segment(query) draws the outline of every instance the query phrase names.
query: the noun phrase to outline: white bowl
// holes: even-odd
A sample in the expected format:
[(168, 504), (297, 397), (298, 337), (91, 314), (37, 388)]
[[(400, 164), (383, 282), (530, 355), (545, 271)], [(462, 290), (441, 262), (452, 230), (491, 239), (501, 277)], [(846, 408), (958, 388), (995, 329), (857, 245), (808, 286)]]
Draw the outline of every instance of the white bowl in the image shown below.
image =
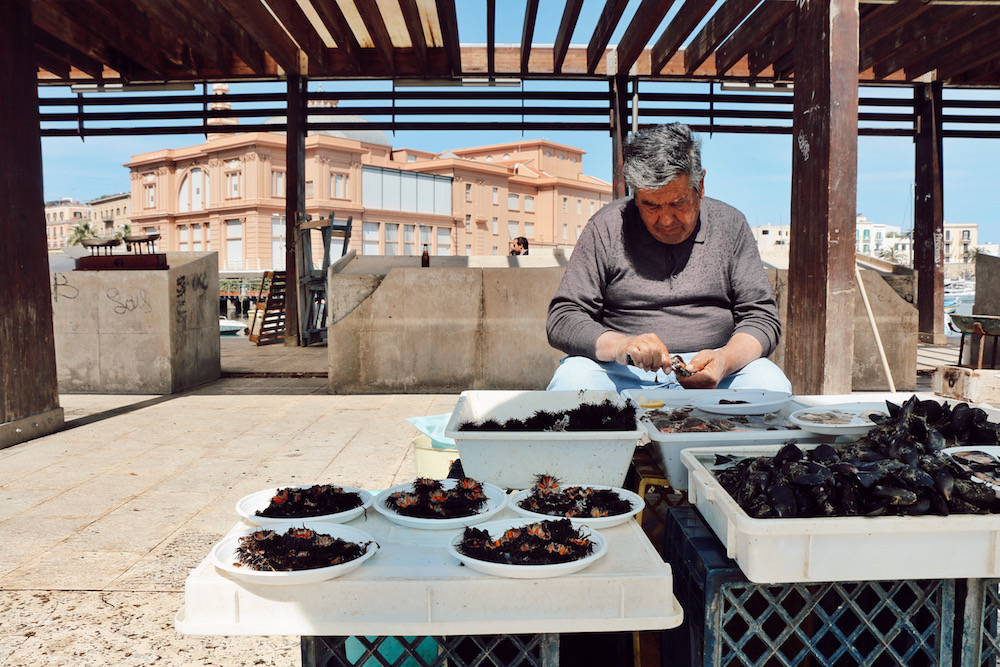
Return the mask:
[[(487, 502), (479, 513), (469, 516), (437, 519), (414, 517), (399, 514), (385, 505), (385, 501), (392, 493), (409, 491), (413, 489), (413, 483), (409, 483), (391, 487), (382, 491), (375, 496), (374, 509), (391, 521), (400, 525), (413, 528), (429, 530), (448, 530), (460, 527), (473, 525), (486, 521), (501, 512), (506, 505), (507, 497), (504, 490), (494, 485), (487, 483), (481, 483), (487, 498)], [(455, 487), (459, 480), (455, 479), (440, 480), (444, 489), (451, 489)]]
[(345, 511), (333, 514), (296, 517), (272, 517), (256, 516), (256, 512), (267, 508), (271, 500), (278, 491), (285, 488), (304, 489), (310, 488), (314, 485), (286, 485), (252, 493), (240, 499), (236, 505), (236, 512), (247, 522), (260, 526), (272, 526), (283, 525), (289, 522), (302, 522), (345, 523), (361, 515), (368, 508), (372, 506), (374, 498), (373, 494), (367, 491), (351, 487), (341, 486), (344, 491), (358, 493), (361, 497), (362, 505)]
[[(473, 558), (459, 552), (457, 545), (461, 542), (464, 532), (457, 533), (447, 545), (449, 553), (470, 568), (476, 571), (491, 575), (521, 579), (547, 578), (565, 575), (579, 571), (589, 566), (606, 554), (608, 547), (606, 539), (596, 531), (591, 530), (586, 536), (594, 543), (594, 549), (591, 554), (580, 559), (564, 563), (544, 565), (521, 565), (494, 563)], [(537, 519), (521, 519), (490, 521), (477, 527), (495, 538), (510, 528), (519, 528), (533, 523), (537, 523)], [(547, 517), (550, 521), (553, 517)]]
[[(342, 564), (312, 569), (282, 572), (254, 570), (246, 566), (237, 566), (236, 552), (240, 538), (252, 534), (261, 528), (249, 529), (225, 538), (212, 549), (210, 556), (213, 565), (219, 570), (233, 577), (248, 583), (274, 585), (306, 584), (319, 582), (342, 576), (358, 568), (377, 551), (378, 545), (370, 535), (355, 528), (332, 523), (289, 522), (288, 527), (295, 526), (308, 528), (318, 533), (360, 544), (369, 543), (364, 554), (357, 558)], [(276, 530), (277, 526), (268, 529)]]
[(535, 520), (549, 520), (563, 518), (569, 518), (574, 526), (586, 526), (594, 528), (606, 528), (622, 524), (629, 520), (644, 509), (645, 505), (643, 498), (635, 493), (621, 488), (604, 485), (560, 484), (561, 488), (577, 486), (600, 490), (614, 490), (620, 498), (630, 503), (632, 507), (631, 511), (621, 514), (603, 517), (568, 517), (538, 513), (521, 507), (519, 503), (528, 498), (534, 490), (525, 490), (512, 494), (508, 499), (508, 505), (518, 515)]
[[(797, 410), (789, 415), (789, 421), (804, 431), (827, 435), (864, 435), (877, 425), (867, 417), (867, 413), (876, 412), (888, 415), (888, 410), (885, 402), (856, 402), (814, 406)], [(842, 417), (843, 422), (833, 423), (825, 423), (809, 418), (825, 414)]]
[[(751, 389), (737, 389), (724, 394), (714, 393), (709, 396), (698, 396), (690, 400), (689, 405), (708, 413), (726, 415), (760, 415), (778, 411), (791, 397), (791, 393)], [(742, 401), (739, 403), (725, 403), (721, 401)]]

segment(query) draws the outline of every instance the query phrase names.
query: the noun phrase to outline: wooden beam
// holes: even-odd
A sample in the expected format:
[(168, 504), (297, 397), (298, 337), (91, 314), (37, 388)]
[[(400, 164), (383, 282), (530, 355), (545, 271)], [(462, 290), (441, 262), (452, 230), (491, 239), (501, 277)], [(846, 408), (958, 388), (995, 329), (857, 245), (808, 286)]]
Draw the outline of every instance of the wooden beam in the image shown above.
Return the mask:
[(582, 6), (584, 0), (567, 0), (564, 9), (557, 34), (554, 45), (553, 73), (560, 73), (562, 69), (571, 39), (577, 23)]
[(490, 78), (494, 78), (496, 71), (496, 46), (495, 42), (496, 24), (496, 0), (486, 0), (487, 18), (487, 38), (486, 42), (487, 58), (487, 71)]
[(7, 446), (59, 430), (63, 425), (63, 410), (59, 407), (53, 320), (44, 207), (41, 148), (31, 1), (27, 0), (4, 0), (0, 5), (0, 60), (3, 64), (2, 84), (4, 93), (0, 97), (0, 236), (10, 241), (0, 245), (0, 312), (0, 446)]
[[(419, 10), (415, 0), (400, 0), (400, 6), (412, 45), (417, 64), (418, 71), (425, 71), (427, 68), (427, 45)], [(530, 0), (536, 2), (538, 0)]]
[(621, 17), (628, 4), (628, 0), (607, 0), (604, 9), (599, 18), (587, 48), (587, 73), (594, 73), (598, 63), (602, 57), (613, 33), (616, 28)]
[(644, 0), (637, 9), (617, 48), (617, 71), (622, 74), (628, 74), (630, 70), (657, 29), (672, 5), (674, 0)]
[(748, 53), (748, 68), (751, 77), (755, 77), (768, 67), (773, 65), (783, 56), (791, 52), (794, 45), (795, 30), (794, 11), (769, 33), (766, 38)]
[(791, 207), (791, 226), (785, 368), (796, 394), (850, 393), (852, 389), (857, 164), (857, 78), (859, 18), (856, 0), (799, 0), (797, 4)]
[(71, 68), (69, 63), (51, 52), (36, 44), (35, 47), (35, 54), (36, 64), (42, 69), (46, 70), (60, 79), (68, 80), (70, 77), (70, 72)]
[(305, 137), (307, 130), (307, 78), (292, 73), (287, 76), (286, 178), (285, 207), (286, 224), (285, 283), (285, 326), (284, 345), (290, 347), (297, 347), (300, 343), (297, 250), (299, 224), (304, 219), (305, 209)]
[(196, 20), (173, 0), (144, 0), (143, 9), (155, 20), (151, 23), (157, 24), (170, 31), (210, 64), (226, 75), (230, 75), (233, 71), (232, 52), (203, 21)]
[(36, 26), (100, 64), (109, 66), (127, 79), (140, 68), (119, 52), (109, 48), (104, 40), (100, 39), (89, 30), (72, 20), (58, 8), (60, 3), (34, 1), (32, 5), (32, 12)]
[(375, 0), (354, 0), (357, 8), (377, 51), (390, 70), (394, 70), (394, 47), (379, 8)]
[(685, 0), (678, 11), (652, 48), (651, 55), (651, 73), (657, 76), (716, 2), (713, 0)]
[(784, 0), (765, 0), (716, 50), (715, 66), (717, 75), (721, 75), (725, 73), (765, 37), (792, 15), (795, 7), (794, 3)]
[(166, 70), (172, 64), (188, 74), (197, 75), (198, 69), (192, 59), (188, 46), (175, 32), (167, 30), (161, 22), (150, 19), (149, 15), (139, 9), (134, 0), (90, 0), (86, 4), (76, 3), (81, 11), (89, 14), (90, 26), (99, 37), (110, 38), (113, 43), (119, 44), (118, 48), (130, 54), (135, 54), (134, 59), (146, 65), (150, 71), (158, 71), (146, 64), (146, 60)]
[(336, 0), (314, 0), (313, 5), (322, 22), (333, 37), (337, 45), (340, 56), (347, 60), (351, 67), (357, 73), (366, 71), (362, 64), (361, 48)]
[(327, 48), (323, 40), (308, 18), (295, 0), (266, 0), (269, 7), (301, 51), (307, 55), (310, 61), (310, 66), (322, 70), (326, 68), (327, 58)]
[(862, 50), (871, 46), (878, 40), (899, 29), (916, 18), (930, 7), (930, 0), (899, 0), (895, 4), (878, 6), (867, 12), (861, 22), (859, 37), (859, 45)]
[(921, 59), (903, 66), (908, 77), (917, 77), (932, 70), (937, 70), (937, 79), (946, 80), (995, 57), (1000, 46), (1000, 14), (996, 14), (992, 19), (984, 17), (978, 28), (966, 34), (959, 40), (954, 40), (948, 45), (947, 50), (942, 49), (935, 52), (926, 54)]
[(870, 47), (862, 49), (859, 60), (859, 72), (871, 67), (876, 69), (876, 74), (886, 75), (903, 68), (906, 63), (918, 57), (929, 49), (933, 49), (952, 40), (953, 24), (960, 19), (962, 12), (946, 11), (942, 8), (933, 8), (879, 40)]
[(530, 56), (534, 30), (537, 17), (537, 13), (539, 0), (527, 0), (524, 20), (522, 32), (521, 49), (521, 59), (520, 70), (523, 75), (529, 72), (528, 67)]
[(728, 0), (715, 12), (702, 29), (691, 41), (685, 51), (685, 69), (688, 74), (693, 73), (737, 26), (747, 17), (757, 4), (759, 0)]
[(627, 189), (623, 174), (623, 148), (626, 141), (629, 129), (627, 84), (629, 79), (625, 73), (611, 77), (611, 94), (610, 123), (612, 143), (612, 159), (613, 193), (614, 200), (627, 196)]
[(243, 0), (217, 0), (222, 7), (231, 15), (232, 19), (245, 29), (248, 34), (267, 52), (286, 73), (298, 73), (299, 69), (298, 53), (299, 47), (276, 21), (269, 11), (259, 2), (247, 2)]
[(461, 47), (459, 39), (457, 16), (454, 0), (435, 0), (438, 20), (449, 69), (453, 77), (461, 76), (463, 69), (461, 54)]
[(922, 343), (945, 344), (943, 299), (944, 293), (943, 174), (941, 82), (928, 84), (915, 84), (914, 89), (914, 104), (917, 124), (915, 142), (914, 235), (913, 239), (914, 267), (918, 273), (917, 295), (919, 339)]
[(263, 75), (268, 73), (268, 65), (264, 52), (259, 43), (246, 32), (234, 19), (232, 15), (215, 0), (167, 0), (178, 5), (198, 21), (202, 22), (210, 32), (222, 40), (244, 64), (256, 74)]
[(85, 73), (95, 80), (100, 80), (103, 76), (104, 69), (102, 64), (93, 58), (80, 52), (42, 29), (36, 27), (34, 32), (36, 47), (50, 53), (56, 58)]

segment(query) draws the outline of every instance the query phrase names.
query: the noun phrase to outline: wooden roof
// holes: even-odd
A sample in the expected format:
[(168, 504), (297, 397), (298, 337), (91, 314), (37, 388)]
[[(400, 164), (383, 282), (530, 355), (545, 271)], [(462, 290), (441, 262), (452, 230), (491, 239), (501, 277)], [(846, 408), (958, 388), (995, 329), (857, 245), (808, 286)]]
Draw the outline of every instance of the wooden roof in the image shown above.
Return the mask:
[[(376, 78), (450, 80), (473, 77), (560, 78), (599, 78), (618, 73), (675, 80), (724, 79), (769, 81), (795, 79), (794, 0), (603, 0), (603, 9), (593, 25), (581, 23), (582, 0), (566, 0), (553, 45), (534, 42), (540, 0), (527, 0), (515, 17), (504, 0), (463, 0), (485, 14), (486, 44), (464, 43), (455, 0), (32, 0), (39, 83), (275, 80), (293, 72), (313, 78)], [(1000, 0), (860, 0), (859, 83), (870, 84), (937, 80), (949, 85), (1000, 86)], [(519, 21), (522, 36), (519, 44), (498, 44), (495, 40), (497, 21)], [(609, 42), (620, 26), (624, 31), (617, 45)], [(581, 45), (570, 45), (574, 34)], [(584, 47), (581, 34), (589, 35)]]

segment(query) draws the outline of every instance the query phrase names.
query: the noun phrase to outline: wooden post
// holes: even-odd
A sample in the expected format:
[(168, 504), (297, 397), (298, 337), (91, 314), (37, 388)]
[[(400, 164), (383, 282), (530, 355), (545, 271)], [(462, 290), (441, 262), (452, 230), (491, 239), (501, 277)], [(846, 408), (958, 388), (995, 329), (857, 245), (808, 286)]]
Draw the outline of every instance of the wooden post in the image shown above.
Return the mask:
[(307, 104), (306, 98), (307, 78), (296, 74), (287, 74), (286, 168), (287, 172), (285, 213), (286, 217), (285, 310), (285, 328), (284, 345), (293, 347), (300, 346), (300, 336), (298, 300), (297, 234), (300, 220), (305, 216), (305, 152), (304, 145), (306, 130)]
[(611, 78), (611, 103), (610, 118), (612, 141), (612, 152), (613, 196), (615, 200), (625, 197), (627, 193), (623, 173), (623, 147), (626, 141), (629, 126), (627, 96), (627, 89), (628, 77), (624, 75), (617, 75)]
[(914, 107), (917, 124), (915, 138), (915, 170), (913, 255), (918, 277), (917, 294), (919, 340), (925, 343), (946, 344), (946, 335), (944, 328), (944, 291), (943, 176), (941, 82), (928, 83), (914, 86)]
[(791, 228), (787, 325), (783, 334), (786, 342), (785, 369), (796, 394), (849, 393), (852, 389), (857, 156), (857, 87), (859, 28), (859, 14), (856, 0), (797, 0), (791, 206)]
[(0, 381), (0, 448), (12, 445), (61, 429), (64, 422), (63, 411), (59, 406), (42, 177), (42, 164), (31, 0), (6, 0), (0, 3), (0, 62), (4, 63), (0, 77), (0, 208), (0, 286)]

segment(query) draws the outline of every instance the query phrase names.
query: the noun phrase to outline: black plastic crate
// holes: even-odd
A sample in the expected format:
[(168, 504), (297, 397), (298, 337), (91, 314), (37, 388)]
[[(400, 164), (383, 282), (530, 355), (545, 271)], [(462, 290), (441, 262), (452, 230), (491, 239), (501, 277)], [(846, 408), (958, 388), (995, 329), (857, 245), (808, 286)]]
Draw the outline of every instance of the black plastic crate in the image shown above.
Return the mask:
[(960, 582), (958, 600), (963, 607), (963, 623), (960, 666), (967, 667), (996, 666), (1000, 660), (1000, 634), (998, 634), (998, 616), (1000, 609), (1000, 579), (969, 579)]
[(558, 664), (560, 649), (559, 634), (537, 634), (533, 635), (512, 635), (397, 637), (301, 637), (302, 667), (462, 667), (474, 665), (478, 667), (542, 667)]
[(724, 547), (693, 507), (674, 507), (668, 511), (662, 556), (672, 566), (676, 596), (686, 615), (681, 627), (661, 633), (661, 664), (665, 666), (718, 667), (742, 665), (835, 665), (940, 665), (952, 663), (955, 633), (955, 580), (870, 581), (793, 584), (756, 584), (746, 580), (735, 561), (727, 558)]

